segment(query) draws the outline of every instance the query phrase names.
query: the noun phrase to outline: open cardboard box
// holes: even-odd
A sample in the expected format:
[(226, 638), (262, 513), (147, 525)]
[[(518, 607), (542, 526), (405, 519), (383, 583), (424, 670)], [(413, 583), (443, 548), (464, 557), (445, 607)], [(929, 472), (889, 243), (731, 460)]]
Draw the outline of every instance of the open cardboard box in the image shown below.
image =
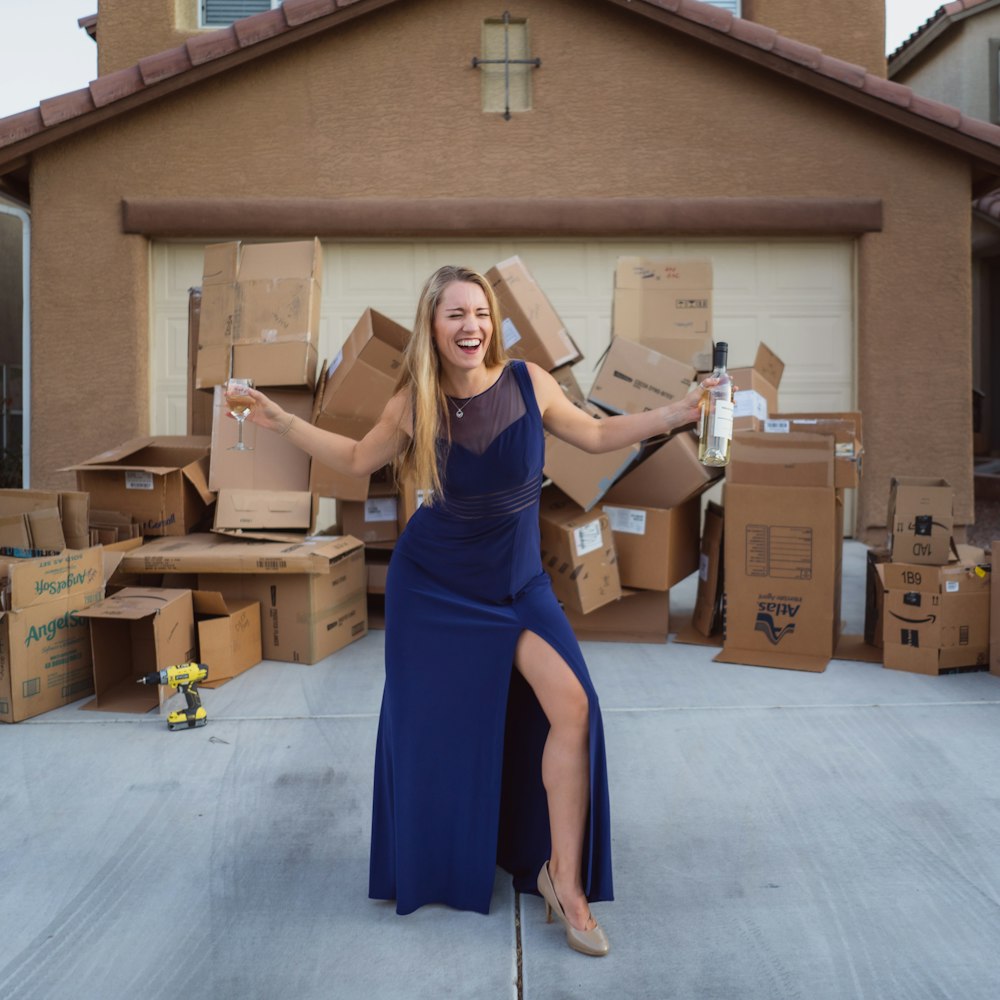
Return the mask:
[(578, 640), (583, 641), (646, 643), (667, 643), (670, 627), (669, 593), (665, 591), (636, 590), (624, 588), (619, 598), (601, 606), (586, 614), (581, 614), (569, 607), (564, 610)]
[(202, 685), (209, 688), (217, 687), (262, 661), (261, 620), (261, 605), (257, 600), (227, 600), (218, 592), (195, 590), (192, 595), (198, 640), (199, 660), (208, 667), (208, 679)]
[(688, 393), (695, 378), (695, 369), (692, 365), (673, 359), (647, 346), (619, 337), (614, 337), (604, 357), (588, 394), (589, 401), (612, 413), (639, 413), (669, 404), (683, 398)]
[(889, 529), (890, 560), (927, 565), (943, 565), (951, 561), (955, 553), (953, 504), (955, 491), (945, 479), (931, 477), (906, 477), (891, 478), (887, 522)]
[(22, 517), (19, 539), (28, 541), (26, 549), (60, 551), (66, 548), (81, 550), (89, 547), (89, 533), (88, 529), (90, 498), (87, 492), (51, 491), (9, 488), (0, 490), (0, 519)]

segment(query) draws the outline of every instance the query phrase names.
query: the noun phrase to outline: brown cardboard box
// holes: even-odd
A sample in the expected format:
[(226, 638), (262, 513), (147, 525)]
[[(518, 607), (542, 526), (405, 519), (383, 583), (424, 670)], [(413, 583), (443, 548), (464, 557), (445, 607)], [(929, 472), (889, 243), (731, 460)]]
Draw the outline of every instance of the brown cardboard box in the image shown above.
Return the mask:
[[(309, 490), (310, 459), (308, 454), (277, 433), (260, 429), (248, 422), (244, 425), (244, 440), (254, 450), (238, 451), (233, 449), (238, 437), (238, 422), (229, 416), (222, 387), (218, 385), (214, 391), (209, 479), (209, 489), (215, 492), (228, 487), (249, 490)], [(311, 420), (313, 408), (313, 394), (307, 389), (278, 389), (268, 389), (267, 395), (285, 410), (307, 421)]]
[(370, 497), (363, 501), (342, 501), (339, 505), (342, 531), (366, 543), (395, 541), (399, 533), (398, 519), (399, 515), (397, 497)]
[(884, 549), (869, 549), (867, 553), (866, 568), (866, 591), (864, 641), (869, 645), (879, 649), (883, 647), (884, 594), (885, 589), (884, 568), (883, 564), (889, 561), (889, 552)]
[(409, 520), (426, 499), (428, 491), (416, 488), (413, 483), (408, 481), (403, 483), (399, 491), (397, 504), (398, 516), (397, 526), (398, 534), (402, 532)]
[(196, 370), (197, 366), (201, 304), (201, 287), (193, 287), (188, 290), (188, 343), (187, 388), (187, 419), (186, 426), (188, 435), (211, 435), (213, 405), (212, 392), (196, 389)]
[[(44, 549), (64, 548), (81, 549), (89, 547), (89, 519), (90, 497), (87, 492), (53, 491), (8, 488), (0, 490), (0, 517), (6, 518), (15, 515), (25, 515), (26, 523), (24, 529), (28, 535), (30, 547)], [(57, 511), (56, 517), (51, 513)]]
[[(738, 389), (734, 394), (734, 430), (760, 430), (768, 417), (779, 410), (778, 392), (785, 365), (779, 357), (764, 344), (759, 343), (753, 366), (729, 367), (728, 370), (734, 384)], [(705, 369), (706, 375), (710, 370), (710, 365)]]
[(606, 492), (607, 502), (671, 509), (679, 506), (691, 498), (702, 494), (723, 476), (724, 469), (702, 465), (697, 459), (698, 443), (693, 432), (683, 431), (673, 434), (665, 443), (649, 447), (639, 458)]
[(575, 405), (580, 406), (586, 401), (586, 397), (575, 376), (572, 365), (564, 365), (550, 372), (566, 395)]
[[(343, 474), (336, 471), (330, 467), (314, 460), (311, 464), (310, 479), (310, 490), (319, 496), (341, 500), (364, 501), (368, 496), (372, 478), (368, 476), (361, 477)], [(339, 417), (320, 412), (314, 416), (313, 423), (322, 429), (360, 441), (375, 425), (365, 418)]]
[(666, 356), (648, 347), (623, 338), (614, 337), (588, 394), (589, 401), (612, 413), (639, 413), (666, 405), (684, 397), (689, 390), (695, 377), (694, 367)]
[(584, 615), (569, 608), (564, 609), (578, 641), (588, 641), (647, 643), (666, 643), (670, 630), (669, 593), (665, 591), (631, 590), (623, 589), (621, 597)]
[[(640, 452), (640, 445), (630, 445), (607, 453), (591, 454), (546, 432), (545, 445), (544, 474), (584, 510), (589, 510), (601, 499), (616, 480), (629, 468)], [(595, 419), (605, 419), (604, 412), (592, 404), (584, 403), (579, 407)]]
[(353, 417), (375, 423), (394, 393), (403, 366), (403, 353), (411, 335), (409, 330), (369, 307), (364, 312), (324, 374), (318, 395), (319, 411), (337, 417)]
[(90, 635), (93, 660), (93, 681), (96, 699), (85, 707), (99, 710), (129, 712), (144, 712), (160, 707), (174, 692), (168, 687), (157, 685), (156, 689), (137, 684), (138, 677), (170, 666), (195, 660), (197, 647), (192, 596), (190, 589), (126, 588), (78, 613), (90, 621)]
[(262, 661), (261, 625), (261, 609), (259, 601), (249, 600), (228, 601), (218, 592), (195, 590), (192, 595), (198, 638), (199, 661), (208, 666), (209, 676), (202, 686), (215, 688)]
[(962, 559), (945, 567), (916, 563), (885, 562), (879, 566), (884, 576), (883, 661), (887, 668), (934, 675), (954, 669), (988, 666), (990, 656), (990, 574), (985, 565), (985, 553), (963, 545)]
[(715, 660), (814, 671), (822, 671), (833, 656), (839, 635), (843, 506), (841, 496), (834, 486), (834, 438), (815, 434), (768, 435), (756, 432), (736, 433), (725, 485), (725, 633), (723, 650)]
[(621, 585), (630, 588), (665, 591), (697, 570), (700, 515), (700, 499), (695, 497), (677, 507), (670, 509), (602, 502), (601, 509), (608, 517), (613, 536)]
[(700, 547), (699, 574), (695, 605), (692, 617), (692, 627), (707, 639), (722, 631), (721, 608), (724, 585), (723, 554), (724, 524), (724, 512), (720, 505), (709, 501), (706, 507)]
[(859, 486), (863, 450), (861, 413), (857, 411), (829, 413), (772, 414), (764, 423), (763, 430), (768, 433), (785, 433), (794, 432), (827, 434), (833, 436), (835, 441), (835, 487), (840, 488), (850, 488)]
[(890, 493), (887, 519), (891, 560), (929, 565), (943, 565), (949, 561), (954, 551), (953, 531), (954, 527), (953, 506), (954, 490), (944, 479), (917, 477), (893, 477), (890, 483)]
[[(990, 646), (990, 672), (995, 675), (1000, 676), (1000, 583), (995, 583), (991, 573)], [(992, 541), (991, 564), (996, 572), (1000, 566), (1000, 541)]]
[(316, 375), (321, 292), (322, 254), (320, 240), (250, 244), (234, 242), (205, 246), (195, 387), (203, 389), (224, 383), (229, 376), (252, 378), (258, 386), (314, 386)]
[(240, 533), (262, 529), (307, 531), (313, 529), (315, 512), (313, 495), (307, 491), (236, 489), (225, 488), (218, 490), (213, 531)]
[(11, 723), (33, 717), (93, 693), (93, 675), (89, 630), (81, 615), (83, 609), (102, 600), (104, 593), (104, 576), (102, 554), (98, 548), (80, 551), (68, 550), (56, 556), (8, 562), (5, 603), (10, 610), (0, 613), (0, 721)]
[(535, 362), (549, 371), (581, 360), (581, 353), (548, 299), (519, 257), (515, 256), (496, 264), (485, 273), (496, 294), (503, 319), (500, 334), (510, 356)]
[(541, 560), (551, 578), (555, 595), (567, 607), (585, 614), (620, 597), (621, 588), (613, 539), (607, 515), (596, 512), (587, 513), (553, 485), (542, 490), (540, 509)]
[(133, 439), (64, 471), (75, 471), (79, 490), (89, 493), (91, 505), (98, 509), (128, 513), (139, 525), (143, 535), (184, 535), (195, 528), (214, 499), (208, 485), (210, 439), (206, 437), (163, 436)]
[(705, 259), (656, 259), (626, 256), (618, 259), (615, 278), (612, 327), (613, 335), (646, 345), (663, 354), (702, 370), (712, 368), (712, 261)]

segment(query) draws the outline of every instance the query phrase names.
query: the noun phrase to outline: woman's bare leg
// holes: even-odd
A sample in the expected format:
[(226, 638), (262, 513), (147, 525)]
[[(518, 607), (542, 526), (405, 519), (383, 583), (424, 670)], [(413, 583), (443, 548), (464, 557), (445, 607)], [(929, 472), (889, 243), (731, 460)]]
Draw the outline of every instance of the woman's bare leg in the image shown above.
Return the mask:
[(515, 654), (515, 665), (532, 689), (550, 724), (542, 758), (542, 777), (547, 796), (552, 847), (549, 868), (556, 894), (571, 924), (580, 930), (589, 930), (595, 926), (583, 888), (581, 876), (584, 830), (589, 808), (589, 705), (587, 695), (576, 676), (555, 649), (533, 632), (524, 631), (518, 641)]

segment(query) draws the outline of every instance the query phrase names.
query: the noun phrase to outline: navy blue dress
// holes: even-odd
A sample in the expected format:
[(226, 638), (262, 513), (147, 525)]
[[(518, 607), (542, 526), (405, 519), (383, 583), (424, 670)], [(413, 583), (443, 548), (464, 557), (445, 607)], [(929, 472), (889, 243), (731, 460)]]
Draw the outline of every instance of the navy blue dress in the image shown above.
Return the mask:
[(581, 651), (541, 564), (538, 513), (544, 454), (543, 424), (526, 365), (514, 360), (501, 379), (515, 378), (525, 412), (497, 434), (481, 454), (452, 442), (444, 470), (444, 500), (418, 508), (397, 543), (389, 567), (386, 592), (385, 679), (375, 761), (369, 896), (394, 901), (401, 915), (433, 902), (487, 914), (498, 864), (512, 874), (515, 888), (535, 893), (535, 878), (551, 851), (547, 804), (541, 777), (541, 755), (549, 725), (533, 693), (513, 664), (515, 646), (522, 631), (531, 630), (551, 645), (572, 669), (589, 698), (590, 805), (584, 838), (582, 881), (590, 902), (613, 899), (605, 748), (600, 708)]

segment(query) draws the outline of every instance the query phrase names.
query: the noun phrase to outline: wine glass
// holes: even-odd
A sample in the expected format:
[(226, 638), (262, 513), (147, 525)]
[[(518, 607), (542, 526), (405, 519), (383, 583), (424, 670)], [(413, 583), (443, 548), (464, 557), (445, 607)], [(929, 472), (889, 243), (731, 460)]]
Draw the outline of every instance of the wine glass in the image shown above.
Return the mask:
[(246, 445), (243, 438), (243, 426), (245, 420), (253, 410), (255, 404), (253, 398), (245, 391), (254, 387), (253, 380), (248, 378), (231, 378), (226, 382), (225, 391), (226, 402), (230, 412), (238, 422), (238, 442), (227, 450), (253, 450), (252, 446)]

